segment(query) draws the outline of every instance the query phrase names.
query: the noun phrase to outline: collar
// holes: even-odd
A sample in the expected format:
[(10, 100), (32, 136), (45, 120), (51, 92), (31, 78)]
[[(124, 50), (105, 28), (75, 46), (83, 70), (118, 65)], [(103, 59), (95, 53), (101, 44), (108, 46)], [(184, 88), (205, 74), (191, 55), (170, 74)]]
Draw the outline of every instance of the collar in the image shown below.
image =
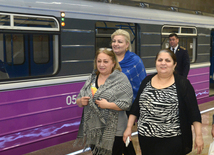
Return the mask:
[[(179, 45), (177, 45), (174, 49), (176, 52), (177, 50)], [(171, 47), (170, 49), (172, 52), (173, 48), (173, 47)]]

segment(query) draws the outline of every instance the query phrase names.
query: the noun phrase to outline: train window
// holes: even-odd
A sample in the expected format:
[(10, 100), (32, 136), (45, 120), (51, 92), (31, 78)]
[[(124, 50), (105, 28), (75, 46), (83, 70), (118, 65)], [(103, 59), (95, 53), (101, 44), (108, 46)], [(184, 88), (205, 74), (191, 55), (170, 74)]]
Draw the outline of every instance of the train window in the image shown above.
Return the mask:
[[(59, 67), (59, 33), (60, 29), (59, 24), (57, 19), (53, 17), (25, 15), (12, 14), (0, 13), (0, 18), (6, 20), (2, 20), (0, 25), (0, 30), (5, 30), (0, 33), (0, 79), (8, 79), (32, 77), (52, 75), (58, 71)], [(6, 28), (5, 23), (9, 24)], [(4, 24), (2, 21), (5, 21)]]
[[(190, 58), (190, 62), (195, 62), (196, 58), (196, 45), (197, 33), (197, 29), (194, 27), (176, 26), (169, 26), (167, 25), (162, 27), (162, 48), (169, 48), (169, 43), (168, 36), (172, 33), (176, 33), (179, 37), (179, 45), (182, 46), (187, 49)], [(166, 31), (167, 30), (169, 31)]]
[(0, 14), (0, 25), (6, 26), (10, 26), (10, 17), (11, 16), (7, 15)]
[(186, 33), (191, 34), (195, 34), (196, 33), (196, 29), (194, 28), (181, 28), (181, 33), (184, 33), (182, 34)]
[(57, 24), (55, 20), (50, 18), (44, 18), (36, 17), (20, 16), (14, 16), (14, 26), (18, 26), (31, 27), (47, 27), (56, 28), (57, 26)]
[(49, 60), (49, 44), (48, 44), (49, 42), (48, 35), (33, 35), (33, 48), (34, 62), (37, 63), (47, 63)]
[(178, 33), (179, 32), (179, 28), (177, 27), (163, 27), (162, 29), (162, 33), (172, 33), (170, 32)]
[(111, 48), (111, 34), (118, 29), (123, 29), (129, 32), (131, 38), (132, 52), (135, 52), (135, 24), (129, 23), (110, 22), (104, 22), (104, 21), (102, 22), (96, 22), (96, 50), (102, 47), (106, 47)]
[(5, 48), (6, 52), (6, 59), (8, 64), (12, 64), (12, 63), (16, 65), (24, 63), (24, 40), (23, 35), (19, 34), (13, 34), (15, 35), (10, 34), (6, 34), (5, 37), (6, 44)]

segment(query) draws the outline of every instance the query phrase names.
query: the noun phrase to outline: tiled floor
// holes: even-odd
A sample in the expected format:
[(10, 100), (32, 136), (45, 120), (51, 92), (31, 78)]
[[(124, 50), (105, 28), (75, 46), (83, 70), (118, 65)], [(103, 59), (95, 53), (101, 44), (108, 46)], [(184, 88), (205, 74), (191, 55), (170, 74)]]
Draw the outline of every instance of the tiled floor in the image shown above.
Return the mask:
[[(212, 116), (214, 114), (214, 110), (211, 111), (203, 113), (202, 114), (202, 129), (203, 137), (205, 145), (204, 145), (205, 147), (201, 155), (207, 155), (208, 153), (210, 143), (214, 140), (213, 139), (211, 135)], [(40, 150), (31, 153), (25, 154), (28, 155), (65, 155), (76, 151), (82, 148), (76, 148), (72, 147), (73, 140), (69, 142), (65, 143), (52, 147), (46, 149)], [(203, 111), (214, 107), (214, 101), (202, 104), (199, 105), (199, 107), (200, 111), (203, 112)], [(132, 137), (134, 146), (137, 153), (137, 155), (141, 155), (140, 146), (139, 148), (138, 140), (137, 136), (134, 136)], [(91, 153), (89, 150), (88, 152), (81, 153), (78, 155), (91, 155)], [(192, 152), (187, 155), (195, 155), (197, 154), (196, 150), (193, 150)], [(132, 129), (135, 131), (136, 131), (136, 126)]]

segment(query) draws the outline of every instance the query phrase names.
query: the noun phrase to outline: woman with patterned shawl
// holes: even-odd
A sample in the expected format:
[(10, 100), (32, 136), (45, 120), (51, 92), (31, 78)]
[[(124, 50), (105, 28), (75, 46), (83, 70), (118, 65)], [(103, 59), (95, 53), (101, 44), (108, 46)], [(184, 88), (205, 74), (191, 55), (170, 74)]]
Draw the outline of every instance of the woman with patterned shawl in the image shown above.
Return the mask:
[(132, 52), (131, 53), (132, 46), (131, 48), (130, 35), (127, 31), (121, 29), (117, 29), (111, 36), (112, 44), (112, 49), (116, 55), (123, 73), (127, 76), (132, 86), (133, 92), (133, 101), (134, 101), (141, 83), (143, 79), (147, 76), (145, 68), (143, 62), (139, 56)]
[(82, 138), (86, 141), (85, 147), (91, 147), (93, 155), (121, 155), (124, 151), (125, 145), (122, 138), (124, 132), (127, 125), (127, 121), (128, 119), (125, 111), (130, 109), (132, 102), (133, 94), (131, 85), (128, 79), (124, 73), (122, 73), (117, 58), (112, 49), (102, 48), (97, 51), (94, 62), (94, 70), (85, 83), (79, 94), (77, 98), (77, 105), (84, 108), (82, 118), (80, 125), (78, 134), (77, 141)]
[[(112, 48), (117, 57), (123, 73), (127, 76), (132, 86), (133, 92), (133, 102), (136, 96), (140, 85), (142, 80), (147, 76), (145, 68), (143, 63), (140, 57), (131, 51), (131, 47), (130, 36), (128, 32), (124, 30), (120, 29), (118, 29), (111, 35), (112, 43)], [(124, 153), (128, 155), (136, 155), (133, 145), (131, 141)], [(129, 111), (127, 111), (127, 115), (129, 115)]]

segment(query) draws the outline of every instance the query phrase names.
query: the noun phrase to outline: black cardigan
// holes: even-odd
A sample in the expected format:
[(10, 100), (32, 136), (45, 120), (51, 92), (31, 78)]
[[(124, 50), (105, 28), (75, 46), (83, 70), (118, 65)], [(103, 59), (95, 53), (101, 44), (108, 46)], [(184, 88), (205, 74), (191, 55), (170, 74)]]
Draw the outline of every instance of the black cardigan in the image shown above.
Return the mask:
[[(200, 122), (201, 122), (201, 117), (194, 89), (188, 79), (185, 78), (177, 74), (174, 74), (176, 87), (178, 99), (179, 107), (179, 113), (180, 125), (182, 136), (183, 151), (186, 154), (192, 151), (192, 133), (191, 126), (195, 121)], [(139, 98), (144, 89), (146, 85), (156, 74), (154, 74), (146, 77), (142, 82), (138, 91), (138, 93), (130, 111), (130, 114), (136, 115), (138, 119), (140, 115), (139, 110), (140, 112), (139, 105)]]

